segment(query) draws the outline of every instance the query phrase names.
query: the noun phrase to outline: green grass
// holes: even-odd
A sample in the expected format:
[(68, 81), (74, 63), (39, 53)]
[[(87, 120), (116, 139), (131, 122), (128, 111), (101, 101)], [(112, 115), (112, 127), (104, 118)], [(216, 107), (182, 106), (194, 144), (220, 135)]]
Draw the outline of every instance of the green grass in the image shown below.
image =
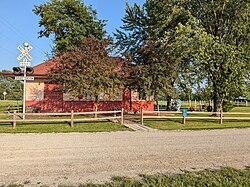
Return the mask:
[[(0, 113), (6, 113), (8, 111), (8, 107), (9, 105), (11, 106), (11, 110), (22, 110), (21, 108), (22, 106), (22, 101), (8, 100), (0, 100)], [(20, 106), (20, 109), (19, 108)]]
[(243, 169), (223, 168), (216, 170), (209, 169), (202, 171), (196, 171), (192, 172), (184, 171), (180, 174), (169, 174), (147, 175), (140, 175), (142, 180), (137, 180), (133, 178), (123, 177), (113, 177), (111, 182), (108, 182), (104, 184), (84, 184), (80, 186), (85, 187), (142, 187), (162, 187), (166, 186), (177, 187), (202, 187), (206, 186), (217, 187), (232, 187), (239, 186), (246, 187), (250, 186), (250, 169)]
[(250, 113), (250, 106), (246, 107), (237, 107), (233, 108), (230, 112), (243, 112)]
[[(174, 174), (166, 173), (168, 174), (146, 175), (140, 175), (141, 179), (137, 179), (133, 178), (117, 176), (112, 178), (110, 182), (100, 184), (96, 184), (90, 183), (78, 185), (76, 186), (87, 187), (163, 187), (167, 186), (172, 187), (205, 187), (203, 186), (212, 187), (234, 187), (238, 186), (243, 187), (250, 187), (250, 171), (249, 167), (245, 169), (237, 169), (226, 167), (228, 168), (223, 168), (215, 170), (216, 169), (208, 169), (201, 171), (181, 171), (183, 172), (178, 174)], [(26, 184), (12, 184), (10, 185), (3, 185), (0, 187), (22, 187)], [(75, 187), (68, 185), (59, 185), (59, 187)]]
[(70, 125), (66, 123), (27, 123), (23, 124), (21, 123), (17, 123), (17, 125), (15, 129), (14, 130), (10, 124), (11, 123), (4, 123), (0, 124), (0, 133), (54, 133), (52, 132), (57, 133), (78, 132), (105, 132), (118, 131), (122, 131), (129, 130), (129, 129), (122, 125), (106, 121), (90, 121), (92, 122), (88, 122), (74, 123), (74, 127), (70, 127)]
[(9, 105), (14, 106), (18, 105), (22, 105), (22, 101), (8, 100), (0, 100), (0, 106), (6, 106), (7, 107)]
[(195, 119), (187, 119), (186, 121), (186, 125), (182, 124), (182, 119), (145, 119), (144, 122), (145, 125), (150, 127), (162, 130), (197, 130), (216, 129), (235, 128), (250, 128), (250, 121), (238, 120), (229, 120), (231, 121), (224, 120), (222, 126), (220, 123), (219, 125), (219, 120), (209, 120), (205, 119), (199, 120)]
[[(229, 112), (249, 112), (250, 114), (250, 103), (248, 103), (248, 106), (244, 106), (246, 105), (244, 104), (237, 106), (237, 103), (234, 103), (234, 108)], [(160, 109), (161, 110), (166, 110), (167, 102), (165, 101), (159, 101)], [(182, 102), (181, 104), (181, 108), (189, 108), (190, 104), (189, 102)], [(198, 100), (197, 103), (197, 109), (199, 109), (200, 102)], [(194, 101), (192, 101), (192, 107), (194, 107)], [(205, 104), (208, 105), (208, 101), (207, 103), (202, 103), (203, 106)], [(156, 105), (156, 101), (155, 104), (155, 110), (157, 109)]]

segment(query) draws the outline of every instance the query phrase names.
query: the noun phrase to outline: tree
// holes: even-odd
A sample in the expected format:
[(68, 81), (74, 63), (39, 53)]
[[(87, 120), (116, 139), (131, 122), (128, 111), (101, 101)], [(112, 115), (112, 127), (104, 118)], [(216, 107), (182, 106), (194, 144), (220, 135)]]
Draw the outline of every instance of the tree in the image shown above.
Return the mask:
[(59, 85), (59, 89), (63, 91), (64, 93), (68, 93), (74, 97), (81, 99), (90, 96), (94, 100), (95, 104), (96, 112), (98, 109), (98, 104), (101, 97), (109, 99), (120, 94), (123, 87), (123, 77), (121, 59), (114, 58), (109, 56), (109, 54), (112, 49), (109, 44), (110, 41), (104, 40), (100, 41), (92, 36), (91, 38), (86, 38), (81, 41), (78, 46), (70, 46), (68, 51), (59, 54), (58, 61), (55, 66), (51, 70), (49, 74), (49, 78), (51, 82)]
[[(186, 23), (190, 18), (187, 11), (178, 6), (177, 1), (173, 1), (170, 3), (149, 0), (141, 7), (136, 4), (132, 7), (127, 3), (126, 13), (123, 19), (124, 25), (115, 34), (120, 51), (124, 51), (128, 53), (132, 56), (132, 64), (135, 66), (132, 72), (132, 77), (134, 77), (131, 87), (138, 90), (142, 97), (149, 96), (154, 96), (156, 102), (161, 95), (167, 96), (168, 104), (175, 93), (175, 87), (179, 80), (179, 71), (181, 71), (183, 65), (182, 65), (189, 55), (190, 50), (188, 44), (180, 43), (183, 37), (174, 33), (177, 28), (179, 23)], [(167, 19), (172, 16), (172, 19)]]
[[(23, 86), (21, 82), (20, 81), (16, 81), (13, 79), (0, 74), (0, 99), (3, 100), (4, 96), (3, 97), (3, 92), (7, 92), (6, 99), (13, 100), (21, 100), (22, 98), (23, 91)], [(3, 72), (7, 72), (7, 70), (3, 70)]]
[(86, 7), (81, 0), (52, 0), (45, 3), (34, 7), (33, 12), (41, 17), (39, 22), (39, 26), (44, 28), (39, 32), (39, 37), (47, 37), (52, 36), (54, 37), (53, 41), (55, 45), (55, 50), (63, 52), (67, 50), (71, 44), (77, 46), (84, 37), (94, 36), (99, 39), (101, 39), (106, 35), (106, 31), (103, 29), (105, 25), (105, 21), (97, 19), (95, 10), (93, 10), (91, 6)]
[(249, 35), (250, 25), (249, 19), (250, 17), (250, 2), (247, 0), (242, 0), (236, 1), (232, 0), (214, 1), (202, 1), (191, 1), (186, 5), (185, 9), (188, 9), (193, 16), (197, 19), (197, 24), (204, 29), (197, 39), (199, 46), (199, 50), (196, 56), (197, 61), (194, 61), (193, 66), (199, 73), (201, 79), (202, 75), (205, 81), (212, 86), (214, 106), (214, 111), (218, 111), (222, 105), (222, 102), (224, 98), (230, 99), (238, 96), (242, 93), (242, 89), (246, 83), (246, 77), (249, 73), (249, 59), (250, 55), (249, 51), (250, 47), (250, 33)]
[[(127, 9), (123, 20), (124, 24), (121, 28), (121, 31), (118, 30), (116, 36), (121, 50), (128, 51), (133, 57), (134, 63), (150, 70), (151, 67), (157, 68), (141, 82), (150, 90), (157, 90), (156, 87), (151, 87), (146, 84), (148, 82), (155, 86), (151, 77), (157, 77), (155, 82), (159, 83), (159, 75), (163, 77), (168, 76), (164, 81), (172, 80), (165, 85), (175, 85), (179, 82), (185, 83), (196, 86), (200, 84), (212, 89), (214, 105), (214, 111), (219, 111), (224, 98), (230, 99), (241, 94), (246, 82), (246, 77), (249, 73), (250, 66), (249, 62), (250, 52), (250, 20), (250, 2), (247, 0), (241, 0), (237, 1), (231, 0), (213, 1), (206, 1), (200, 0), (196, 1), (188, 0), (147, 0), (141, 9), (136, 3), (132, 9), (127, 3)], [(141, 48), (148, 48), (148, 41), (154, 41), (155, 45), (155, 49), (149, 51), (155, 51), (152, 56), (155, 60), (149, 58), (140, 54)], [(153, 67), (157, 60), (161, 65)], [(166, 69), (168, 73), (161, 73), (162, 69)], [(162, 90), (162, 84), (159, 84), (159, 90)]]

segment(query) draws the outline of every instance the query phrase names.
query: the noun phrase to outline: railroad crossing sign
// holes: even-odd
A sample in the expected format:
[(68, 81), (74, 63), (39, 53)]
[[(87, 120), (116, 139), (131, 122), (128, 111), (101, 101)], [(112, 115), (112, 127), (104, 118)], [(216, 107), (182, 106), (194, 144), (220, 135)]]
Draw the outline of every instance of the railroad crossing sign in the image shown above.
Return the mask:
[(22, 53), (16, 58), (19, 60), (23, 59), (23, 58), (27, 59), (31, 61), (32, 59), (32, 57), (27, 53), (32, 50), (32, 46), (28, 46), (24, 48), (19, 45), (17, 48), (18, 48), (18, 50)]

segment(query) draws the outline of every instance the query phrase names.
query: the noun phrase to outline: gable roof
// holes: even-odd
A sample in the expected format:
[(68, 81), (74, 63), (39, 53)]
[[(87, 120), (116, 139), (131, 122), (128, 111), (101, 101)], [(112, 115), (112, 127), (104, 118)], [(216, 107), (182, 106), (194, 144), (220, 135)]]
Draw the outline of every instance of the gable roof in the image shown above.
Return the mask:
[[(53, 66), (58, 62), (58, 58), (60, 57), (56, 57), (56, 58), (51, 59), (44, 62), (40, 64), (36, 65), (33, 67), (34, 71), (35, 72), (31, 75), (34, 76), (37, 78), (46, 78), (48, 74), (48, 73)], [(125, 62), (124, 59), (123, 59), (119, 57), (110, 57), (114, 59), (116, 64), (117, 64), (117, 70), (119, 71), (124, 63)], [(10, 77), (14, 77), (16, 76), (12, 73), (14, 72), (4, 72), (3, 74)]]
[(57, 58), (52, 58), (54, 59), (51, 59), (35, 66), (33, 67), (34, 71), (34, 74), (37, 75), (47, 75), (50, 69), (56, 64), (57, 60)]

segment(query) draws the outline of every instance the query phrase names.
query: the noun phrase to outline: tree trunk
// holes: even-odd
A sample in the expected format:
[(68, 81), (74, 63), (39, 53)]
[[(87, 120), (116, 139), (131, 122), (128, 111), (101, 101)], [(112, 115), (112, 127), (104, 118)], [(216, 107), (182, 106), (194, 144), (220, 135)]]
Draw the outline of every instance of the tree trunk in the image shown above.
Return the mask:
[(158, 113), (160, 111), (159, 102), (160, 101), (156, 100), (157, 110)]
[(171, 99), (171, 97), (169, 96), (167, 96), (167, 105), (166, 110), (169, 111), (170, 111)]
[[(214, 107), (213, 111), (216, 112), (220, 112), (222, 105), (222, 99), (219, 95), (218, 93), (214, 93), (213, 100)], [(218, 115), (217, 113), (216, 117)]]
[(97, 118), (98, 107), (99, 101), (98, 102), (98, 97), (97, 95), (95, 102), (95, 118)]

